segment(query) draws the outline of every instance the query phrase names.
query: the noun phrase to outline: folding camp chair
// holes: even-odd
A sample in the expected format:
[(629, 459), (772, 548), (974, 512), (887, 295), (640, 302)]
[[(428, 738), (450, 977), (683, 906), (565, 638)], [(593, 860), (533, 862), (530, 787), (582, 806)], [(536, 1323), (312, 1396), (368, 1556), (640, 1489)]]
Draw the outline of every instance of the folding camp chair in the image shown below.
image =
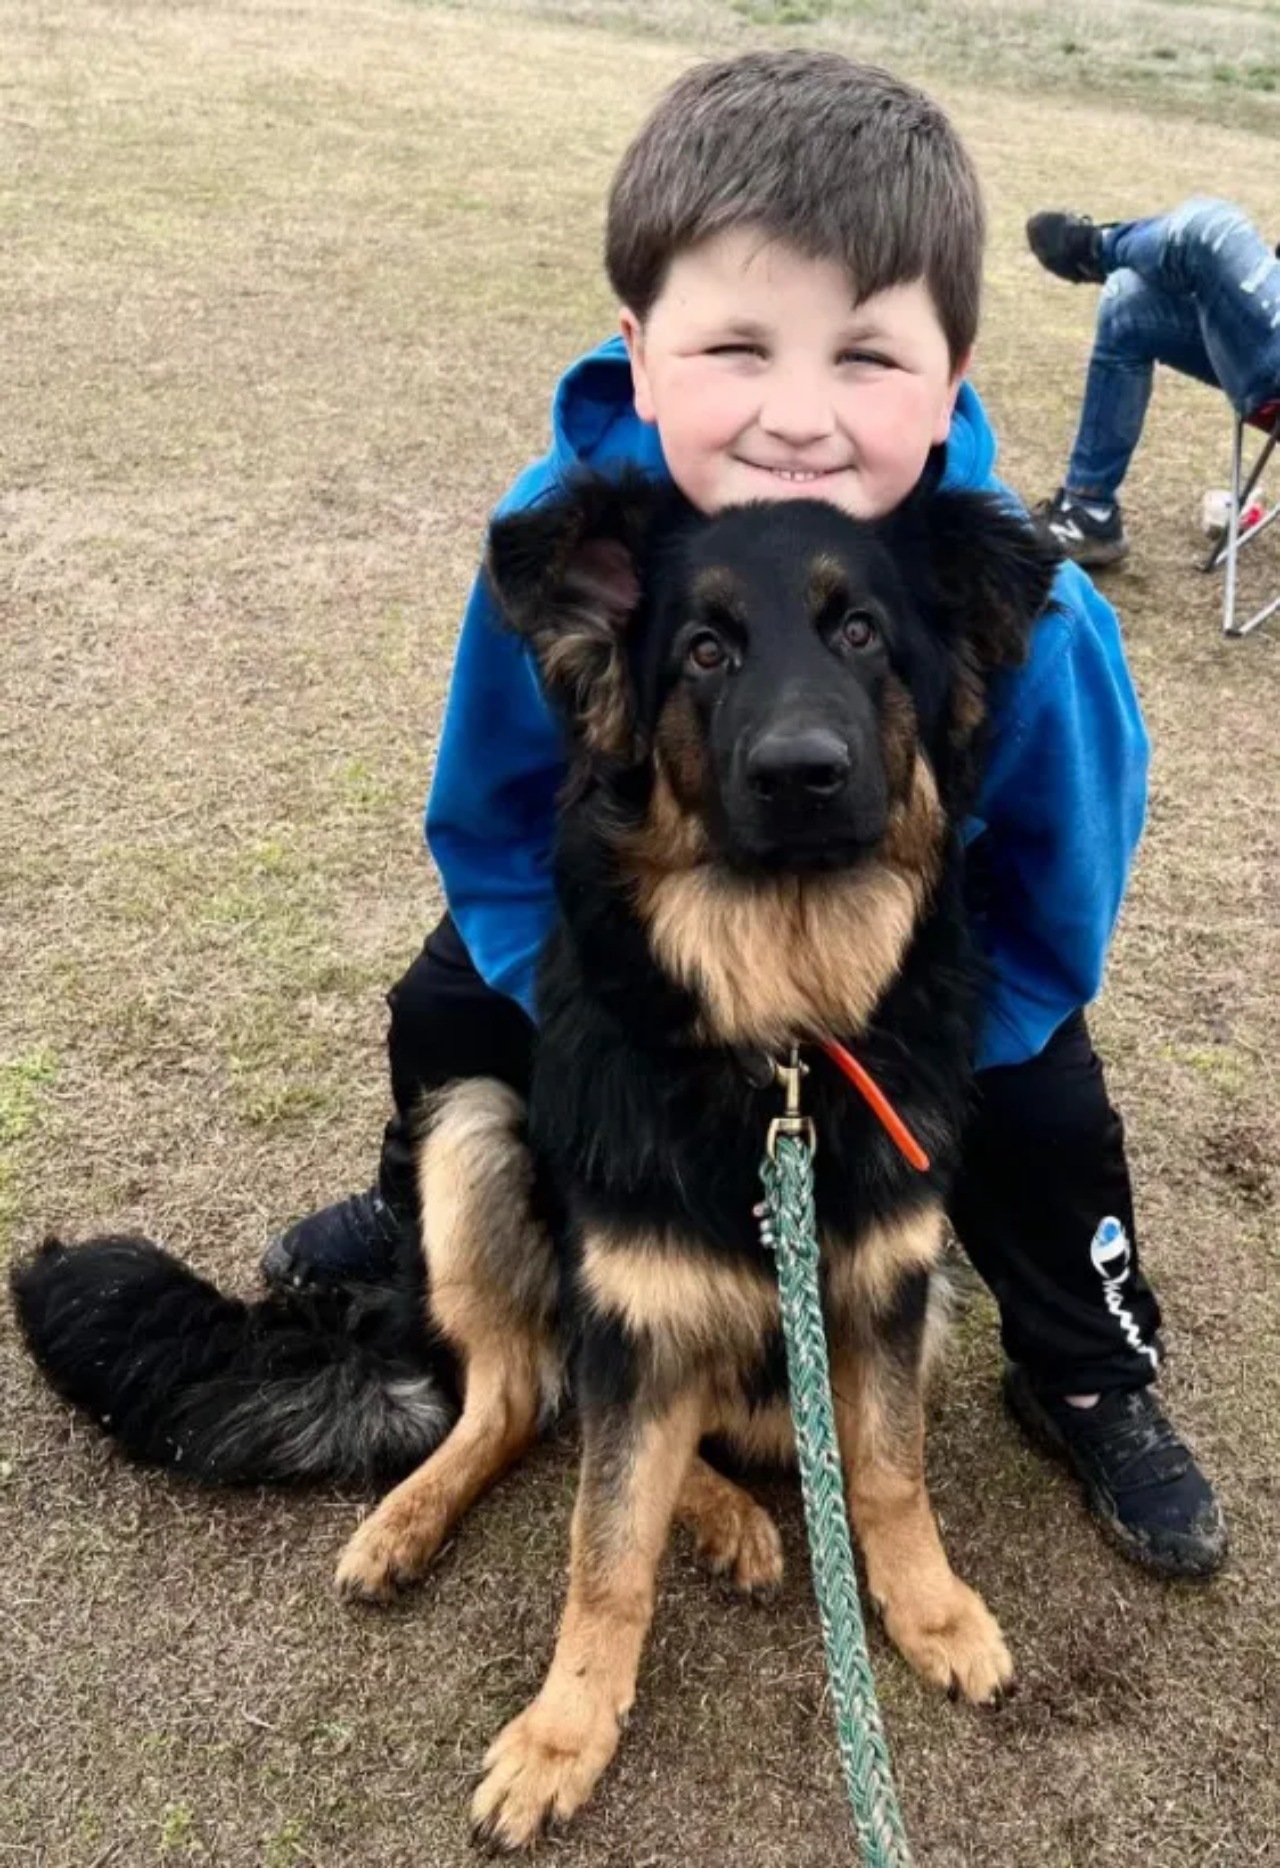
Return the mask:
[[(1227, 637), (1242, 637), (1252, 632), (1280, 608), (1280, 594), (1275, 597), (1244, 622), (1236, 621), (1237, 568), (1241, 551), (1250, 546), (1280, 518), (1280, 498), (1251, 526), (1242, 533), (1240, 522), (1267, 463), (1280, 440), (1280, 397), (1243, 416), (1235, 410), (1229, 516), (1226, 532), (1214, 546), (1201, 567), (1207, 572), (1216, 570), (1225, 563), (1225, 588), (1222, 632)], [(1243, 464), (1245, 428), (1260, 430), (1265, 437), (1245, 478)]]

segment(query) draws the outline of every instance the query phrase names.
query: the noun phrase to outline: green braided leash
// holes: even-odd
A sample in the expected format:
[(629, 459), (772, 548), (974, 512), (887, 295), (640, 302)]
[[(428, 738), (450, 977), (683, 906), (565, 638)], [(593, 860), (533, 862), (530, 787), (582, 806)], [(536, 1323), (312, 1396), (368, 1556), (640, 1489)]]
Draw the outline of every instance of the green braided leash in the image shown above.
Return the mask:
[(798, 1118), (798, 1066), (788, 1088), (788, 1115), (773, 1126), (761, 1173), (765, 1193), (761, 1236), (776, 1256), (790, 1391), (811, 1560), (835, 1713), (838, 1746), (864, 1862), (871, 1868), (910, 1868), (911, 1857), (898, 1804), (869, 1658), (856, 1581), (835, 1422), (819, 1280), (819, 1252), (814, 1205), (812, 1130)]

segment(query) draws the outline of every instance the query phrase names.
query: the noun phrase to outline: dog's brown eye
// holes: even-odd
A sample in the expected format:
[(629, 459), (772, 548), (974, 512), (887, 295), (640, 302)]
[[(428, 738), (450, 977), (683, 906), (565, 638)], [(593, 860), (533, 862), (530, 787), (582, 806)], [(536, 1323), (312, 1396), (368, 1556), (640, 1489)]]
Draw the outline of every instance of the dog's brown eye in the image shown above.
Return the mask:
[(838, 631), (841, 641), (848, 647), (855, 650), (865, 649), (875, 641), (878, 633), (874, 619), (867, 611), (851, 610), (842, 619)]
[(686, 658), (689, 665), (700, 672), (712, 672), (723, 666), (728, 658), (726, 646), (718, 636), (711, 631), (705, 630), (695, 635), (687, 645)]

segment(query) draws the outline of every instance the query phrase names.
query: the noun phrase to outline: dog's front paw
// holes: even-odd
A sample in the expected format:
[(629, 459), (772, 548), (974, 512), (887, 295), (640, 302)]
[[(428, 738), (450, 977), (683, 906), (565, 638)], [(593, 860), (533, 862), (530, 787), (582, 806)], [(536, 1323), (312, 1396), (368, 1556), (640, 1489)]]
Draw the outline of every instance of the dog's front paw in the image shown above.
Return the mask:
[(997, 1621), (978, 1594), (953, 1576), (946, 1591), (918, 1601), (900, 1599), (885, 1605), (884, 1618), (887, 1632), (914, 1667), (932, 1684), (977, 1704), (998, 1705), (1012, 1686), (1014, 1674), (1013, 1662)]
[(477, 1841), (511, 1851), (532, 1845), (549, 1823), (567, 1821), (586, 1801), (617, 1748), (621, 1728), (617, 1717), (597, 1700), (584, 1698), (572, 1705), (560, 1694), (550, 1703), (545, 1692), (501, 1732), (485, 1757), (486, 1774), (474, 1797), (470, 1816)]
[(398, 1591), (416, 1582), (428, 1568), (441, 1542), (431, 1522), (423, 1514), (388, 1508), (388, 1500), (357, 1528), (343, 1552), (334, 1575), (338, 1593), (346, 1600), (383, 1603), (392, 1600)]
[(780, 1584), (783, 1574), (783, 1555), (780, 1535), (770, 1514), (743, 1490), (728, 1487), (717, 1497), (715, 1508), (704, 1512), (695, 1523), (695, 1547), (698, 1557), (717, 1575), (727, 1575), (744, 1594), (768, 1590)]

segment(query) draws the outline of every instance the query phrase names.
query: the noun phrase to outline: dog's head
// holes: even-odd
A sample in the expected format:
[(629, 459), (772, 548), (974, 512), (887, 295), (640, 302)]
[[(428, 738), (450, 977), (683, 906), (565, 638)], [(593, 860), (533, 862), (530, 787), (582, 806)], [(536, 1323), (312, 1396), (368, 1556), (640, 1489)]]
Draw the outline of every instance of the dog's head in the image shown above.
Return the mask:
[(613, 784), (638, 767), (650, 770), (669, 794), (667, 820), (696, 826), (700, 853), (738, 870), (800, 871), (847, 867), (882, 845), (924, 762), (949, 817), (963, 808), (991, 675), (1022, 660), (1033, 621), (1048, 598), (1057, 561), (1031, 528), (991, 496), (941, 493), (917, 499), (884, 521), (858, 522), (826, 503), (802, 500), (751, 505), (702, 518), (669, 489), (640, 481), (585, 478), (546, 503), (497, 521), (491, 533), (487, 571), (504, 618), (534, 647), (547, 693), (567, 721), (577, 785)]

